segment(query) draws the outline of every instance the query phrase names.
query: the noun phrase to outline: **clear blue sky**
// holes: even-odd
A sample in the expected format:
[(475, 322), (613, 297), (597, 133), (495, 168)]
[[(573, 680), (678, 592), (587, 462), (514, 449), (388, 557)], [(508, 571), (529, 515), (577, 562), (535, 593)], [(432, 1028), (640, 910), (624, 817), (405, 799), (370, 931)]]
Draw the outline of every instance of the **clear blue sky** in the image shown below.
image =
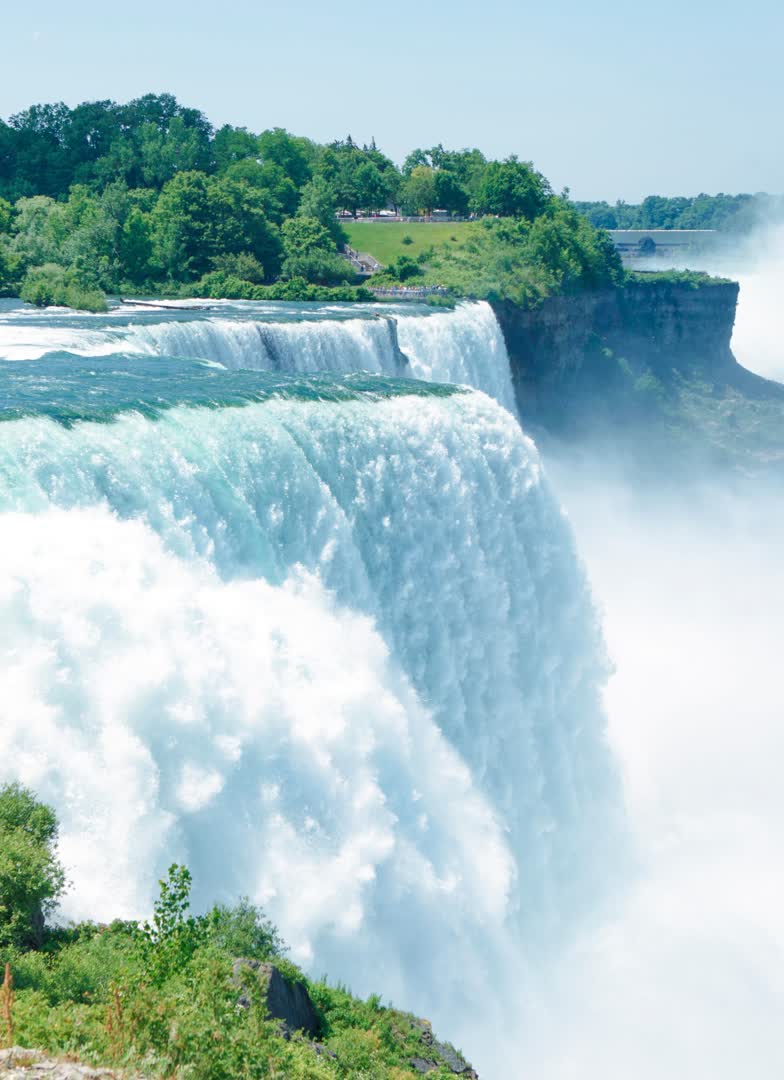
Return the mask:
[(287, 5), (247, 0), (204, 3), (200, 0), (138, 0), (113, 4), (92, 0), (8, 4), (1, 17), (0, 114), (4, 117), (38, 101), (125, 100), (149, 91), (171, 91), (185, 103), (201, 108), (216, 126), (227, 121), (257, 129), (278, 125), (322, 141), (350, 134), (360, 142), (375, 136), (380, 147), (400, 162), (410, 148), (442, 141), (447, 147), (479, 146), (487, 155), (531, 158), (558, 189), (567, 184), (575, 198), (637, 199), (646, 194), (689, 194), (701, 191), (784, 191), (784, 4), (779, 0), (659, 0), (653, 3), (488, 0), (484, 2), (408, 0), (372, 5), (351, 0), (298, 0)]

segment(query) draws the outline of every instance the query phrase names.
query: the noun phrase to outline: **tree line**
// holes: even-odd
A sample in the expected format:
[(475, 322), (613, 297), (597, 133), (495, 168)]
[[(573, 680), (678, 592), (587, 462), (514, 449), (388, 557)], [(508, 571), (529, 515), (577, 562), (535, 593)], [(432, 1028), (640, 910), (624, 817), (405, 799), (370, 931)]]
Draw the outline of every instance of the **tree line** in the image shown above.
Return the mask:
[(665, 197), (651, 194), (638, 204), (632, 204), (619, 200), (613, 206), (605, 201), (577, 201), (573, 204), (576, 210), (586, 216), (595, 227), (605, 229), (701, 229), (732, 233), (747, 232), (762, 222), (784, 216), (784, 196), (769, 195), (764, 193), (731, 195), (722, 193), (711, 195), (702, 193), (692, 197)]
[(40, 303), (70, 303), (74, 306), (99, 306), (103, 294), (144, 289), (163, 291), (202, 283), (209, 296), (241, 281), (245, 290), (286, 284), (286, 296), (297, 293), (298, 284), (336, 287), (355, 281), (353, 267), (338, 254), (346, 239), (338, 214), (393, 208), (415, 215), (439, 208), (457, 216), (507, 218), (530, 223), (553, 212), (565, 202), (531, 163), (516, 159), (488, 160), (478, 149), (447, 150), (442, 146), (413, 150), (399, 169), (374, 143), (358, 145), (350, 136), (324, 145), (275, 127), (259, 133), (227, 124), (215, 130), (201, 111), (183, 106), (171, 94), (149, 95), (122, 105), (112, 101), (85, 102), (72, 109), (63, 104), (35, 105), (0, 124), (0, 292)]

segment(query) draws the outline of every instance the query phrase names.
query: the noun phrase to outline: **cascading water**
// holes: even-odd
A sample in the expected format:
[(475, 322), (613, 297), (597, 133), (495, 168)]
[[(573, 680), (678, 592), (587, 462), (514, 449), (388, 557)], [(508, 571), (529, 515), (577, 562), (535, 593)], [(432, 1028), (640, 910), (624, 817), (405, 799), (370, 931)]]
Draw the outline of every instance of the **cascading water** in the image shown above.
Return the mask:
[[(519, 978), (521, 951), (560, 932), (594, 892), (617, 831), (614, 773), (605, 747), (599, 692), (606, 671), (601, 638), (568, 528), (542, 476), (536, 451), (511, 414), (482, 393), (376, 375), (284, 375), (357, 342), (363, 371), (385, 372), (379, 340), (394, 341), (382, 319), (278, 321), (276, 374), (225, 369), (206, 319), (165, 323), (200, 345), (202, 362), (153, 355), (147, 316), (122, 328), (64, 315), (53, 328), (43, 317), (12, 314), (0, 329), (0, 343), (15, 334), (16, 359), (46, 337), (37, 360), (0, 365), (1, 626), (0, 779), (20, 778), (56, 806), (63, 822), (63, 855), (75, 884), (66, 911), (95, 918), (140, 913), (156, 878), (174, 858), (191, 865), (201, 902), (247, 894), (264, 904), (292, 946), (293, 958), (347, 980), (361, 993), (377, 989), (447, 1025), (475, 1007), (476, 993)], [(398, 318), (398, 336), (411, 373), (491, 380), (503, 400), (502, 345), (489, 306)], [(240, 316), (234, 341), (259, 327)]]
[(333, 307), (302, 311), (304, 305), (213, 304), (209, 313), (184, 305), (178, 310), (118, 309), (108, 316), (40, 317), (21, 310), (0, 323), (0, 356), (9, 359), (39, 359), (54, 352), (93, 357), (121, 354), (205, 360), (232, 370), (247, 369), (293, 373), (366, 371), (443, 382), (466, 384), (485, 391), (513, 412), (514, 402), (508, 358), (500, 328), (488, 303), (461, 303), (453, 313), (432, 313), (420, 308), (415, 315), (372, 305), (352, 305), (352, 318), (340, 317)]

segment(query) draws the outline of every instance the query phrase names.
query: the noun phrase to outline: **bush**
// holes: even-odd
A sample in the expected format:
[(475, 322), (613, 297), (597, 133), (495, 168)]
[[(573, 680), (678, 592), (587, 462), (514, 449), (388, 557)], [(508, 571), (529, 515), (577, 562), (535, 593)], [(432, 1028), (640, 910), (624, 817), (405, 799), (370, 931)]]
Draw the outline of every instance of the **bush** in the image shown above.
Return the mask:
[(86, 287), (80, 283), (73, 272), (54, 264), (47, 264), (32, 268), (25, 275), (20, 292), (21, 299), (42, 308), (53, 305), (94, 312), (106, 312), (108, 308), (104, 294), (99, 290)]
[(214, 299), (232, 299), (266, 301), (287, 301), (366, 302), (375, 300), (374, 294), (367, 287), (350, 285), (330, 286), (313, 284), (299, 277), (269, 285), (254, 285), (218, 270), (207, 274), (196, 284), (188, 287), (185, 296)]
[[(232, 908), (217, 904), (207, 916), (194, 916), (189, 912), (190, 875), (185, 867), (173, 865), (161, 884), (152, 919), (142, 926), (117, 921), (106, 928), (87, 923), (51, 933), (45, 953), (0, 946), (0, 966), (9, 963), (16, 990), (8, 1009), (12, 1042), (151, 1077), (187, 1077), (191, 1080), (236, 1080), (254, 1077), (289, 1077), (293, 1080), (347, 1080), (364, 1076), (378, 1080), (400, 1080), (417, 1075), (410, 1066), (412, 1057), (440, 1058), (427, 1024), (383, 1005), (376, 994), (362, 1002), (344, 989), (310, 981), (281, 954), (286, 950), (277, 931), (261, 910), (245, 898)], [(246, 1007), (238, 1008), (238, 987), (232, 977), (233, 959), (239, 955), (273, 962), (285, 979), (302, 983), (312, 999), (327, 1052), (317, 1053), (312, 1043), (296, 1035), (283, 1038), (278, 1021), (267, 1016), (263, 980), (247, 979), (242, 988)], [(34, 840), (52, 836), (53, 816), (21, 789), (13, 789), (11, 799), (0, 800), (5, 828), (26, 831)], [(436, 1080), (446, 1080), (455, 1073), (443, 1062), (429, 1074)]]
[(684, 284), (696, 289), (731, 283), (730, 279), (710, 275), (702, 271), (682, 270), (671, 269), (659, 271), (626, 271), (626, 282), (645, 285), (668, 284)]
[(242, 898), (235, 906), (215, 905), (207, 917), (207, 941), (232, 956), (267, 961), (283, 955), (287, 949), (277, 929), (260, 908), (252, 904), (248, 898)]
[(249, 253), (241, 253), (237, 254), (223, 254), (216, 257), (212, 260), (215, 270), (222, 272), (228, 276), (248, 282), (259, 284), (263, 282), (265, 278), (264, 268), (256, 257)]

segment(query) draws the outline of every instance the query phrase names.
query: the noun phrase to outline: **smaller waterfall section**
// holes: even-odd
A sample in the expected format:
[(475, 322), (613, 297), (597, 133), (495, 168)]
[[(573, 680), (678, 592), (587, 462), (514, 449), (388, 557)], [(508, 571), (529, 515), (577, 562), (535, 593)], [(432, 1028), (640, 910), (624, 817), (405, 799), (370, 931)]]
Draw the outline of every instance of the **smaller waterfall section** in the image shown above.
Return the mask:
[(489, 303), (465, 302), (452, 311), (432, 313), (419, 306), (410, 314), (410, 305), (352, 305), (350, 310), (359, 314), (346, 318), (346, 306), (302, 309), (303, 305), (218, 304), (207, 313), (185, 306), (175, 312), (123, 308), (106, 315), (46, 315), (20, 308), (4, 316), (0, 309), (0, 360), (39, 359), (52, 353), (99, 357), (118, 354), (201, 360), (233, 370), (246, 369), (286, 373), (341, 373), (366, 372), (472, 386), (485, 392), (514, 413), (514, 400), (509, 363), (501, 329)]

